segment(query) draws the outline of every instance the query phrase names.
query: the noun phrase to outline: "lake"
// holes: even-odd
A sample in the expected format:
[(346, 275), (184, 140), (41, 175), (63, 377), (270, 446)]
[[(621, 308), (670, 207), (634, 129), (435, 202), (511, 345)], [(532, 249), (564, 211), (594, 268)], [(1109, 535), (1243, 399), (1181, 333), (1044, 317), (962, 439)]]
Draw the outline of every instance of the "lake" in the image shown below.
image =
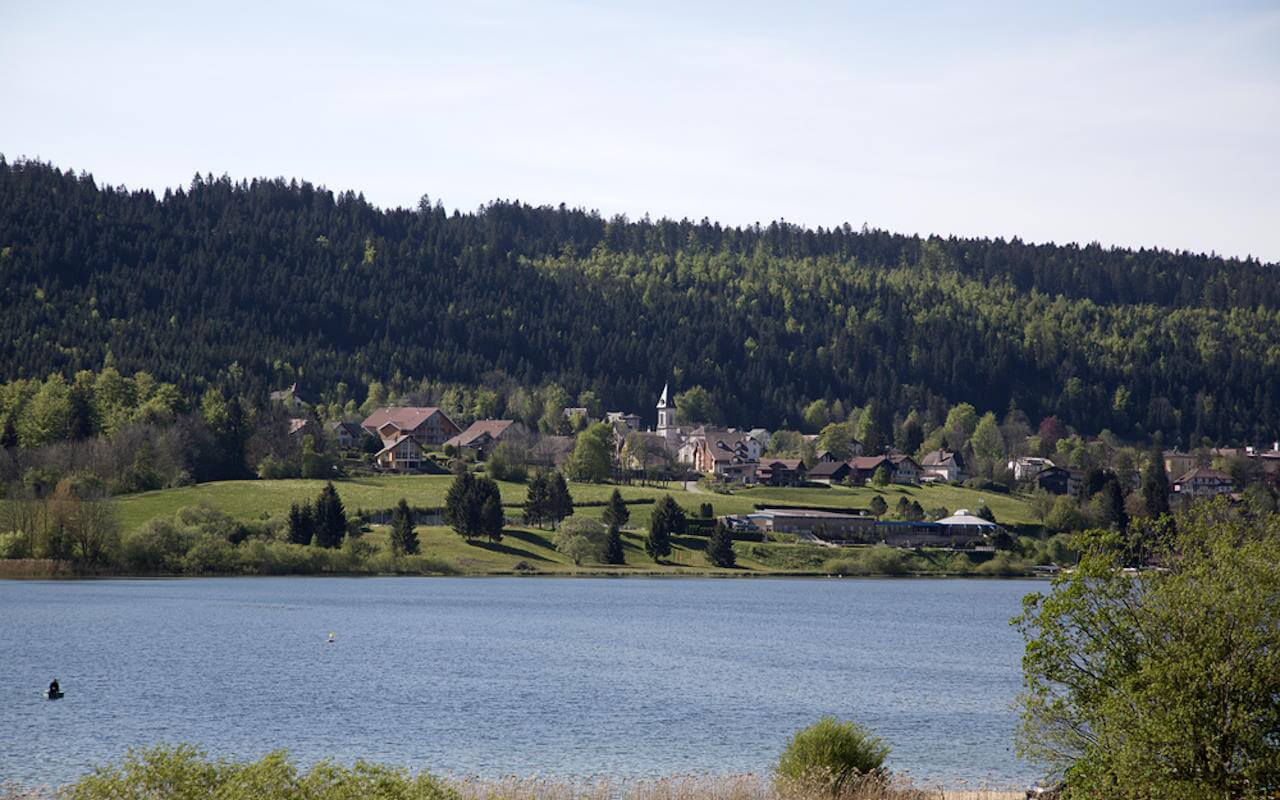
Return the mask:
[[(358, 757), (442, 773), (487, 775), (642, 775), (766, 771), (791, 733), (829, 713), (868, 725), (893, 747), (889, 765), (922, 779), (946, 783), (1023, 784), (1036, 773), (1012, 754), (1022, 640), (1008, 624), (1027, 592), (1047, 589), (1047, 583), (1026, 580), (394, 578), (229, 578), (207, 579), (79, 581), (0, 581), (0, 777), (25, 783), (63, 783), (132, 746), (161, 742), (197, 744), (216, 755), (251, 757), (282, 747), (304, 764), (327, 756), (347, 761)], [(56, 675), (67, 695), (61, 702), (44, 701), (40, 693)]]

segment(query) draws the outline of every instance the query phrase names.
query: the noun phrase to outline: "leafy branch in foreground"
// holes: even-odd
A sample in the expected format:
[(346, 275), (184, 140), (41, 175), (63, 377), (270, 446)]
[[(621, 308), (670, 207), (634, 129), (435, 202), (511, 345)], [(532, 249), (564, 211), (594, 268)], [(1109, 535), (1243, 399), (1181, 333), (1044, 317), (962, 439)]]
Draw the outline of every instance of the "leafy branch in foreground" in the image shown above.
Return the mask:
[(1280, 542), (1280, 515), (1255, 516), (1217, 500), (1175, 520), (1146, 521), (1161, 569), (1135, 574), (1121, 570), (1126, 546), (1115, 534), (1093, 534), (1087, 539), (1078, 569), (1056, 580), (1051, 593), (1028, 595), (1016, 623), (1027, 642), (1023, 663), (1022, 723), (1018, 741), (1019, 753), (1066, 775), (1070, 797), (1202, 799), (1274, 797), (1280, 786)]

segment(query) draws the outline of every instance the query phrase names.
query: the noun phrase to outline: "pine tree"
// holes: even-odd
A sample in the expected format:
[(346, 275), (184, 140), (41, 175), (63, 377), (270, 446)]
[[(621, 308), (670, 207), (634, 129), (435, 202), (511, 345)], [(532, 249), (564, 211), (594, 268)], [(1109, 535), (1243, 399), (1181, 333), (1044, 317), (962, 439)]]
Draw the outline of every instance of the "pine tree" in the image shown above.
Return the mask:
[(556, 471), (550, 476), (548, 484), (548, 515), (554, 525), (558, 525), (563, 520), (574, 513), (574, 505), (565, 479), (562, 473)]
[(1129, 519), (1125, 504), (1124, 492), (1117, 479), (1112, 478), (1103, 488), (1104, 502), (1110, 522), (1115, 525), (1117, 530), (1122, 533), (1126, 533), (1129, 525)]
[(706, 555), (711, 564), (717, 567), (728, 568), (736, 566), (736, 559), (733, 547), (732, 533), (722, 520), (717, 520), (706, 548)]
[(664, 495), (656, 505), (651, 516), (649, 532), (645, 545), (646, 552), (656, 561), (671, 554), (671, 536), (685, 533), (687, 521), (683, 510), (670, 495)]
[(302, 545), (311, 545), (314, 534), (314, 523), (311, 503), (304, 503), (300, 505), (295, 503), (291, 505), (288, 517), (288, 538), (291, 543)]
[(612, 493), (602, 515), (602, 519), (605, 524), (611, 527), (622, 528), (629, 520), (629, 511), (618, 489), (615, 488)]
[(1169, 483), (1162, 452), (1158, 442), (1150, 454), (1149, 461), (1143, 475), (1142, 488), (1146, 511), (1149, 516), (1154, 517), (1169, 513)]
[(414, 515), (406, 500), (402, 497), (392, 514), (390, 541), (392, 551), (396, 556), (417, 554), (420, 549), (419, 541), (416, 533)]
[(899, 500), (895, 507), (895, 514), (898, 519), (905, 520), (909, 518), (910, 512), (910, 506), (909, 502), (905, 496), (899, 498)]
[(605, 558), (605, 563), (613, 565), (620, 565), (625, 564), (625, 554), (619, 528), (616, 524), (610, 524), (606, 541)]
[(341, 545), (346, 532), (347, 520), (342, 502), (331, 481), (322, 490), (315, 503), (314, 518), (314, 544), (328, 548), (335, 548)]
[(526, 500), (523, 506), (523, 516), (527, 524), (540, 525), (549, 518), (548, 508), (549, 502), (548, 476), (543, 472), (539, 472), (528, 482)]
[(474, 503), (476, 478), (470, 471), (463, 470), (457, 474), (446, 495), (444, 513), (444, 521), (452, 527), (457, 534), (468, 540), (480, 535), (478, 503)]
[(480, 532), (487, 536), (491, 541), (496, 542), (501, 540), (505, 518), (501, 505), (496, 483), (488, 479), (482, 479), (494, 488), (492, 492), (485, 492), (486, 495), (480, 503), (479, 514)]
[(887, 513), (888, 507), (886, 502), (881, 495), (876, 494), (869, 503), (869, 509), (872, 515), (878, 518)]

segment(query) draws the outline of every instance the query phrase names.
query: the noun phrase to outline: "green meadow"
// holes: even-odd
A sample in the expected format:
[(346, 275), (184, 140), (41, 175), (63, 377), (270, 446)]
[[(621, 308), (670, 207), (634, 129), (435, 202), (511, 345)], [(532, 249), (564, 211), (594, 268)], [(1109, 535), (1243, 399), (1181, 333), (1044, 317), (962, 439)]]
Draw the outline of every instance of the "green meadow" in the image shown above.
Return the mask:
[[(999, 522), (1006, 525), (1033, 525), (1038, 523), (1024, 497), (950, 486), (919, 486), (800, 488), (749, 488), (726, 494), (683, 490), (681, 483), (655, 486), (573, 483), (569, 487), (575, 502), (603, 502), (617, 487), (626, 500), (655, 499), (669, 493), (693, 516), (703, 503), (711, 503), (716, 515), (749, 513), (755, 505), (773, 502), (817, 507), (866, 508), (877, 493), (883, 496), (891, 512), (901, 497), (917, 501), (927, 510), (937, 507), (975, 510), (984, 503), (991, 508)], [(182, 507), (204, 504), (245, 521), (285, 514), (292, 503), (313, 500), (326, 482), (319, 480), (287, 479), (215, 482), (122, 496), (117, 501), (123, 529), (129, 531), (158, 516), (170, 515)], [(403, 497), (414, 507), (442, 507), (452, 476), (421, 475), (361, 477), (334, 482), (348, 512), (391, 508)], [(499, 485), (509, 517), (519, 515), (514, 506), (524, 502), (526, 485), (501, 481)], [(631, 527), (646, 527), (651, 504), (631, 505)], [(580, 508), (579, 514), (599, 516), (600, 507)]]

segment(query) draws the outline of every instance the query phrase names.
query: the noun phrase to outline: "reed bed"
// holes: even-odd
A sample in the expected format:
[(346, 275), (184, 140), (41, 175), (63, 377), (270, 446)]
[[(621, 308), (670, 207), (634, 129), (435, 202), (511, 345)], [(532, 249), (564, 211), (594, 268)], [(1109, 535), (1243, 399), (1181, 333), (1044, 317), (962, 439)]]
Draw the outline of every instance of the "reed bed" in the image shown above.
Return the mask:
[[(826, 785), (776, 782), (769, 776), (739, 774), (735, 775), (696, 775), (625, 779), (601, 777), (569, 779), (536, 776), (499, 778), (453, 777), (439, 780), (429, 795), (440, 800), (1023, 800), (1023, 792), (989, 788), (947, 789), (917, 786), (904, 776), (853, 781), (834, 793)], [(0, 782), (0, 800), (59, 800), (76, 797), (95, 797), (166, 799), (165, 791), (149, 781), (151, 791), (139, 791), (142, 787), (117, 785), (103, 793), (84, 791), (83, 785), (63, 787), (32, 787)], [(409, 774), (396, 771), (381, 775), (378, 784), (386, 792), (378, 797), (423, 797), (411, 788)], [(252, 792), (244, 794), (224, 790), (219, 796), (259, 800)], [(326, 798), (331, 795), (323, 792), (300, 792), (297, 796)], [(284, 790), (279, 797), (293, 797), (293, 793)], [(331, 796), (349, 797), (341, 790)]]
[(1023, 792), (1005, 789), (973, 788), (949, 790), (936, 787), (919, 787), (904, 777), (858, 781), (832, 794), (825, 786), (777, 783), (770, 777), (751, 774), (736, 775), (696, 775), (638, 779), (592, 778), (577, 780), (540, 777), (511, 777), (499, 779), (470, 778), (450, 779), (447, 784), (459, 795), (459, 800), (1023, 800)]

